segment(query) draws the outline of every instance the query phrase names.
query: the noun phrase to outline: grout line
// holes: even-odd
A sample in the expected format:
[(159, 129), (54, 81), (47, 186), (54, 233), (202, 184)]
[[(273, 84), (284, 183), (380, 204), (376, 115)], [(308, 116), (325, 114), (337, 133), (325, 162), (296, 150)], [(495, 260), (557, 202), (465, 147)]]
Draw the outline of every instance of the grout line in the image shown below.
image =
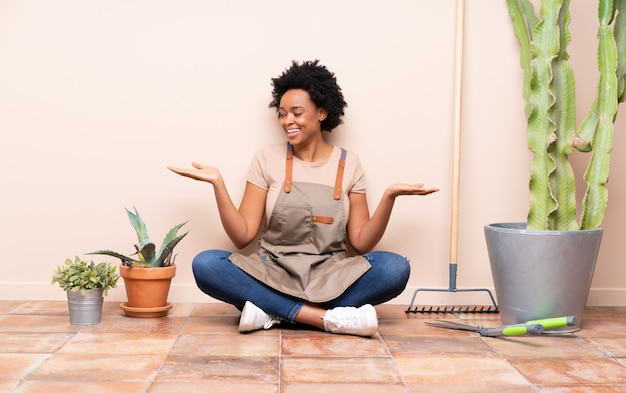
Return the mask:
[[(42, 367), (58, 352), (65, 346), (73, 339), (75, 338), (77, 334), (85, 328), (85, 326), (81, 326), (79, 330), (75, 332), (58, 332), (62, 334), (67, 334), (67, 337), (62, 344), (57, 347), (53, 352), (49, 353), (43, 352), (43, 354), (48, 356), (35, 368), (29, 373), (23, 376), (15, 387), (12, 391), (16, 390), (28, 381), (29, 377), (38, 371)], [(46, 332), (40, 334), (50, 334), (54, 332)], [(69, 316), (68, 318), (68, 324), (69, 322)], [(37, 334), (36, 332), (31, 334)], [(23, 314), (17, 314), (20, 315), (25, 315)]]
[(500, 358), (506, 362), (511, 368), (527, 382), (527, 386), (531, 387), (534, 391), (538, 392), (539, 391), (536, 385), (535, 385), (522, 373), (511, 363), (511, 361), (490, 344), (484, 337), (480, 336), (479, 335), (479, 339), (493, 352)]
[(380, 337), (384, 347), (392, 363), (394, 368), (399, 376), (403, 384), (407, 391), (407, 392), (411, 393), (411, 390), (395, 359), (388, 346), (384, 336), (382, 333), (378, 332), (378, 334)]
[[(170, 354), (173, 349), (183, 334), (185, 327), (189, 321), (193, 312), (197, 305), (197, 303), (192, 303), (193, 306), (189, 312), (184, 318), (186, 319), (181, 326), (176, 338), (173, 342), (171, 346), (163, 358), (152, 379), (148, 383), (146, 389), (144, 393), (148, 393), (153, 385), (156, 381), (155, 381), (161, 371), (162, 371), (166, 361)], [(175, 303), (174, 307), (177, 305)]]

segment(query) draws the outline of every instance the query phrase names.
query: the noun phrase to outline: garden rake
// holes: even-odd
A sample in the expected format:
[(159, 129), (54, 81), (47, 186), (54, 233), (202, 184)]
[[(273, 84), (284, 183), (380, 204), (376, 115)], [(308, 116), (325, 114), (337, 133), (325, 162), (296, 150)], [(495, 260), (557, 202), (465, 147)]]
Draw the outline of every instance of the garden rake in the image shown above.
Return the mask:
[[(450, 248), (449, 281), (448, 289), (422, 288), (415, 290), (410, 304), (406, 312), (420, 313), (424, 312), (433, 313), (452, 313), (456, 312), (471, 313), (498, 313), (498, 308), (495, 300), (490, 290), (485, 288), (467, 289), (458, 289), (456, 285), (457, 267), (458, 229), (458, 224), (460, 169), (461, 125), (461, 107), (463, 39), (464, 0), (457, 0), (456, 7), (456, 42), (455, 65), (454, 108), (454, 143), (452, 187), (452, 200)], [(473, 306), (413, 306), (417, 293), (423, 291), (446, 292), (487, 292), (493, 305)]]

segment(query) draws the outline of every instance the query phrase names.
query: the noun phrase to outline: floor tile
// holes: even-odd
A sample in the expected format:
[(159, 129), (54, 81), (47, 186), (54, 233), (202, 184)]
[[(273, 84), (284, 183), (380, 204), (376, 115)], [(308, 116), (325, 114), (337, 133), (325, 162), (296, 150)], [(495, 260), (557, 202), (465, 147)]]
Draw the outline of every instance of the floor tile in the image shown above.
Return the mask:
[(51, 357), (33, 373), (28, 376), (28, 380), (48, 381), (115, 382), (148, 382), (153, 380), (163, 360), (163, 355), (133, 355), (131, 360), (126, 354), (107, 354), (89, 354), (57, 353)]
[(33, 372), (39, 367), (46, 362), (46, 360), (52, 355), (46, 354), (36, 354), (14, 353), (0, 353), (0, 380), (9, 380), (22, 379), (24, 378)]
[(19, 307), (25, 303), (27, 303), (26, 301), (12, 300), (11, 301), (7, 300), (0, 300), (0, 315), (7, 314)]
[(170, 355), (166, 359), (155, 380), (159, 382), (184, 382), (193, 381), (197, 382), (212, 381), (227, 382), (272, 384), (278, 382), (278, 357), (270, 357), (248, 356), (244, 357), (230, 356), (194, 356)]
[(626, 382), (626, 367), (610, 359), (549, 359), (545, 360), (537, 359), (513, 359), (511, 362), (515, 368), (533, 384), (542, 385), (554, 385), (559, 386), (564, 385), (609, 384), (618, 384)]
[(392, 355), (405, 358), (413, 356), (418, 357), (447, 357), (451, 356), (468, 357), (480, 356), (488, 358), (497, 356), (491, 348), (479, 337), (450, 337), (428, 336), (387, 336), (385, 340)]
[[(194, 317), (189, 318), (182, 331), (183, 334), (239, 334), (238, 329), (239, 317), (226, 317), (222, 318), (206, 317)], [(255, 335), (262, 334), (266, 334), (277, 335), (279, 330), (273, 329), (262, 331), (263, 332), (254, 332)]]
[(407, 306), (401, 305), (396, 305), (384, 304), (375, 306), (376, 311), (379, 319), (408, 319), (412, 315), (416, 314), (406, 313)]
[(619, 337), (626, 338), (626, 329), (622, 328), (626, 325), (626, 313), (615, 313), (610, 315), (606, 315), (602, 317), (598, 316), (599, 317), (594, 316), (587, 318), (587, 316), (583, 315), (582, 329), (575, 333), (576, 335), (582, 337), (610, 337), (614, 338)]
[(404, 320), (400, 319), (396, 320), (393, 319), (389, 320), (383, 320), (379, 321), (379, 331), (382, 336), (422, 336), (461, 337), (474, 337), (478, 334), (468, 331), (440, 328), (426, 325), (427, 322), (433, 322), (436, 320), (422, 319), (408, 319)]
[(408, 384), (433, 384), (486, 385), (529, 385), (528, 381), (517, 372), (506, 360), (494, 357), (461, 357), (451, 355), (447, 357), (442, 356), (438, 357), (406, 357), (394, 356), (395, 361)]
[[(67, 301), (30, 301), (24, 302), (7, 313), (14, 315), (41, 315), (64, 316), (69, 319), (69, 310)], [(103, 301), (103, 315), (107, 313), (113, 305), (111, 302)]]
[[(317, 328), (296, 324), (282, 323), (278, 325), (280, 332), (281, 336), (299, 336), (320, 337), (326, 336), (330, 335), (326, 332)], [(270, 329), (265, 332), (275, 332), (277, 329)], [(368, 337), (363, 339), (369, 339)]]
[(283, 336), (282, 341), (281, 352), (283, 356), (291, 356), (304, 357), (313, 356), (336, 357), (388, 357), (389, 353), (381, 337), (377, 335), (372, 338), (324, 334), (315, 336), (305, 335), (295, 336)]
[(243, 334), (233, 335), (225, 340), (223, 335), (196, 334), (184, 334), (176, 342), (170, 353), (172, 355), (185, 356), (190, 357), (194, 356), (201, 357), (211, 356), (222, 357), (227, 356), (240, 357), (249, 356), (278, 357), (280, 348), (279, 339), (278, 335), (263, 335)]
[(626, 307), (615, 307), (593, 306), (589, 306), (585, 308), (583, 315), (583, 320), (600, 319), (610, 319), (616, 317), (616, 316), (620, 318), (626, 315)]
[(348, 383), (353, 384), (357, 383), (374, 384), (399, 384), (403, 382), (391, 358), (374, 358), (360, 357), (352, 358), (304, 357), (283, 357), (281, 364), (281, 380), (287, 383), (318, 383), (322, 380), (326, 383)]
[(71, 325), (69, 322), (69, 313), (68, 316), (29, 315), (7, 315), (0, 317), (0, 332), (42, 333), (62, 333), (66, 332), (69, 333), (78, 332), (81, 328), (81, 326)]
[(616, 385), (612, 386), (606, 385), (590, 385), (584, 386), (578, 385), (576, 386), (538, 386), (537, 391), (541, 393), (626, 393), (626, 385)]
[(282, 385), (282, 389), (281, 393), (354, 393), (405, 393), (409, 392), (408, 388), (403, 384), (397, 384), (391, 385), (387, 384), (383, 385), (377, 384), (367, 384), (329, 383), (295, 384), (287, 383)]
[(102, 318), (105, 319), (110, 316), (116, 316), (114, 317), (124, 316), (124, 312), (123, 311), (120, 307), (121, 302), (106, 302), (104, 303), (108, 303), (108, 307), (104, 308), (103, 306), (103, 309)]
[(445, 383), (437, 384), (409, 384), (410, 392), (421, 393), (504, 393), (535, 393), (536, 391), (531, 385), (518, 385), (496, 384), (488, 385), (479, 383), (477, 384), (454, 384), (452, 379), (449, 384)]
[(82, 332), (77, 334), (56, 353), (81, 355), (84, 354), (93, 354), (110, 355), (123, 354), (127, 356), (144, 355), (159, 355), (165, 357), (173, 346), (178, 336), (175, 334), (155, 334), (147, 335), (139, 333), (90, 333)]
[(196, 304), (191, 314), (192, 317), (219, 317), (217, 318), (226, 317), (235, 317), (238, 319), (241, 313), (238, 309), (231, 305), (222, 303), (204, 303), (202, 304)]
[(69, 392), (76, 393), (144, 393), (150, 384), (143, 382), (82, 382), (78, 383), (75, 381), (26, 381), (11, 393), (65, 393)]
[(253, 392), (256, 393), (279, 393), (278, 387), (278, 383), (245, 383), (218, 381), (207, 381), (203, 382), (155, 382), (147, 393), (180, 393), (203, 392), (208, 392), (247, 393)]
[(169, 317), (189, 317), (193, 311), (195, 307), (195, 304), (187, 303), (172, 303), (173, 306), (169, 311), (167, 315)]
[(25, 315), (53, 315), (69, 317), (69, 311), (67, 302), (55, 301), (28, 301), (30, 302), (25, 302), (11, 311), (10, 314), (16, 315), (20, 314)]
[(5, 353), (53, 353), (63, 346), (74, 335), (70, 333), (32, 333), (10, 332), (4, 332), (0, 334), (0, 352)]
[(148, 335), (149, 334), (178, 334), (188, 319), (181, 317), (171, 317), (169, 316), (157, 318), (138, 318), (128, 317), (120, 314), (116, 315), (103, 316), (101, 324), (83, 327), (82, 332), (99, 333), (136, 333)]
[(0, 378), (0, 392), (2, 393), (6, 393), (15, 392), (15, 388), (19, 385), (20, 381), (20, 380), (16, 379), (10, 380), (1, 380)]
[(502, 356), (508, 359), (540, 359), (553, 358), (569, 359), (602, 358), (606, 355), (588, 342), (581, 338), (571, 334), (555, 335), (543, 335), (535, 336), (496, 338), (485, 337), (484, 340), (496, 351)]
[(626, 338), (606, 338), (600, 337), (596, 338), (590, 337), (586, 339), (588, 342), (599, 350), (605, 353), (607, 356), (617, 358), (626, 358)]

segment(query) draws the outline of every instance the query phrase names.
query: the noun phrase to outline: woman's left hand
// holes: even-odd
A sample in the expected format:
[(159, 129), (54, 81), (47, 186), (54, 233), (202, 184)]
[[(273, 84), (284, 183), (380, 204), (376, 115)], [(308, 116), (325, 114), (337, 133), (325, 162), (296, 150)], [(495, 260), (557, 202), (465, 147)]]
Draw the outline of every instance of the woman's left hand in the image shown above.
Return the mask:
[(396, 183), (389, 186), (387, 190), (394, 197), (402, 195), (428, 195), (433, 193), (439, 191), (439, 188), (425, 188), (423, 183), (414, 184), (400, 183)]

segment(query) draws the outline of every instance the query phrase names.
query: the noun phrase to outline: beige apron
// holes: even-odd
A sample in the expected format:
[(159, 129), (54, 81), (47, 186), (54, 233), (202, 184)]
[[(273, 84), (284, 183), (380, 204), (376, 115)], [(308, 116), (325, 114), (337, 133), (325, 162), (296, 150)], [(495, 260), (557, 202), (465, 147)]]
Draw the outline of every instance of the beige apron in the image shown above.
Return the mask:
[(346, 237), (346, 221), (342, 190), (343, 170), (345, 166), (346, 152), (343, 148), (334, 188), (326, 185), (292, 181), (293, 155), (293, 147), (288, 144), (284, 187), (278, 198), (267, 225), (263, 231), (257, 253), (249, 256), (233, 253), (230, 258), (233, 263), (252, 276), (280, 292), (314, 303), (320, 303), (335, 299), (339, 296), (371, 267), (368, 261), (361, 256), (347, 257), (345, 241)]

